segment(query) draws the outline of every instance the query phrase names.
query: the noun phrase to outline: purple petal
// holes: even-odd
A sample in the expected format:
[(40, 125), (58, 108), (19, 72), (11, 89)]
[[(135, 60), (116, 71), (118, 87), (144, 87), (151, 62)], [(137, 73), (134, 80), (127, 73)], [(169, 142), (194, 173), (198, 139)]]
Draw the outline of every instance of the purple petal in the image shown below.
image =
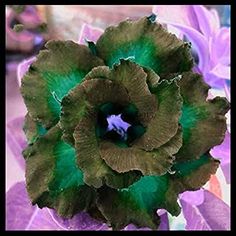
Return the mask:
[(26, 187), (24, 182), (20, 182), (13, 185), (7, 193), (6, 198), (6, 230), (44, 230), (49, 229), (47, 230), (63, 229), (57, 225), (51, 218), (46, 208), (40, 209), (36, 206), (32, 206), (32, 205), (29, 199), (26, 191)]
[(181, 199), (188, 203), (192, 205), (196, 205), (197, 206), (203, 203), (204, 199), (204, 190), (202, 189), (195, 191), (186, 191), (183, 193), (179, 195), (180, 199)]
[(24, 117), (19, 117), (7, 123), (7, 131), (6, 129), (7, 143), (8, 147), (9, 147), (20, 166), (24, 171), (25, 168), (25, 161), (22, 155), (22, 153), (23, 149), (27, 147), (27, 143), (25, 135), (22, 129), (24, 121)]
[(161, 223), (158, 229), (158, 230), (162, 231), (166, 231), (170, 229), (169, 227), (169, 223), (168, 214), (166, 211), (164, 214), (160, 215), (161, 221)]
[(129, 224), (129, 225), (125, 227), (122, 231), (150, 231), (151, 229), (147, 227), (139, 228), (138, 228), (133, 224)]
[(230, 79), (230, 66), (227, 66), (220, 63), (219, 63), (208, 73), (210, 73), (217, 77), (224, 79)]
[(211, 59), (214, 65), (218, 64), (216, 63), (221, 63), (225, 65), (230, 65), (231, 60), (230, 57), (231, 47), (230, 32), (230, 28), (223, 27), (219, 29), (213, 37), (212, 40), (209, 40), (210, 53)]
[(155, 5), (153, 8), (152, 12), (157, 15), (157, 20), (161, 22), (165, 21), (166, 22), (182, 25), (191, 27), (197, 30), (199, 29), (198, 23), (193, 7), (190, 5)]
[(91, 25), (84, 23), (82, 26), (82, 27), (79, 38), (78, 43), (81, 44), (85, 44), (86, 46), (86, 41), (91, 41), (96, 42), (103, 32), (103, 30), (99, 28), (91, 26)]
[(17, 80), (20, 88), (21, 84), (21, 81), (23, 77), (28, 70), (30, 66), (36, 59), (36, 57), (32, 57), (24, 60), (18, 65), (17, 70)]
[(199, 27), (202, 33), (208, 38), (212, 36), (219, 28), (219, 19), (218, 22), (216, 16), (215, 12), (213, 13), (205, 8), (204, 6), (200, 5), (197, 5), (193, 6), (198, 21)]
[(204, 79), (206, 83), (207, 83), (213, 88), (220, 89), (224, 88), (224, 83), (225, 85), (226, 80), (222, 78), (220, 78), (214, 74), (212, 73), (206, 72), (204, 75)]
[(227, 184), (230, 184), (231, 182), (231, 164), (229, 163), (225, 163), (227, 164), (222, 164), (221, 167), (222, 170)]
[(224, 86), (224, 88), (226, 96), (229, 102), (231, 100), (230, 97), (230, 85), (229, 87), (225, 81)]
[(230, 144), (231, 140), (230, 133), (227, 131), (226, 130), (225, 138), (223, 142), (219, 145), (214, 147), (210, 152), (213, 157), (220, 159), (222, 165), (230, 163)]
[(227, 204), (210, 192), (206, 190), (204, 190), (204, 202), (200, 205), (196, 206), (190, 204), (182, 199), (180, 200), (182, 207), (183, 213), (187, 223), (186, 228), (188, 230), (230, 230), (230, 208)]
[(49, 209), (50, 214), (55, 222), (63, 227), (68, 230), (109, 230), (108, 226), (105, 224), (90, 217), (90, 215), (85, 212), (80, 212), (82, 213), (77, 214), (71, 219), (65, 219), (61, 217), (58, 216), (55, 210), (51, 210)]
[(210, 152), (213, 157), (220, 159), (221, 163), (220, 165), (224, 175), (225, 179), (228, 185), (229, 183), (230, 185), (230, 145), (231, 139), (230, 134), (227, 130), (226, 133), (225, 138), (222, 144), (214, 147)]

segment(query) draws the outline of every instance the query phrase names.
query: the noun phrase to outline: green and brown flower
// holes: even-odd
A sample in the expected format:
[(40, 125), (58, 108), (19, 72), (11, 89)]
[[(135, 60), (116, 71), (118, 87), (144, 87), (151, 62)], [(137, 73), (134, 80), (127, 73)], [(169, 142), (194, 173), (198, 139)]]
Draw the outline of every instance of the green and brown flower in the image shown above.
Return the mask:
[(156, 210), (163, 208), (176, 217), (180, 212), (180, 207), (177, 202), (178, 194), (188, 190), (196, 190), (203, 186), (216, 171), (220, 162), (209, 155), (209, 150), (223, 141), (226, 129), (225, 113), (229, 110), (229, 104), (225, 98), (218, 97), (207, 101), (209, 86), (205, 84), (201, 76), (192, 72), (193, 62), (190, 52), (190, 46), (169, 33), (159, 24), (152, 21), (152, 17), (145, 17), (136, 21), (127, 20), (114, 27), (109, 27), (91, 48), (77, 44), (71, 41), (50, 41), (45, 45), (47, 49), (41, 51), (23, 79), (21, 90), (28, 111), (24, 127), (29, 145), (23, 152), (26, 162), (26, 179), (28, 193), (33, 204), (56, 209), (59, 215), (66, 217), (72, 217), (80, 211), (87, 211), (94, 217), (104, 221), (118, 231), (130, 223), (134, 223), (139, 227), (149, 227), (156, 230), (161, 222)]

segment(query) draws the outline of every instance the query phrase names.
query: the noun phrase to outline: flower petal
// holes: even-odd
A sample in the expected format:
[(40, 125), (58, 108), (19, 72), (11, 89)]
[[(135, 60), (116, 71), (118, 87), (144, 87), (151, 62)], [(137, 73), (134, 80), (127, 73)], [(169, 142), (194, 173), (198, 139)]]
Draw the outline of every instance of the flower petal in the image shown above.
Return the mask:
[(183, 200), (180, 200), (183, 208), (183, 212), (187, 223), (186, 229), (189, 230), (230, 230), (230, 209), (228, 205), (226, 204), (220, 199), (210, 192), (206, 190), (204, 190), (204, 201), (201, 205), (197, 206), (194, 206), (188, 203)]
[[(125, 104), (129, 103), (129, 97), (125, 88), (121, 85), (111, 80), (92, 79), (94, 80), (86, 80), (81, 84), (77, 86), (68, 93), (63, 99), (61, 104), (62, 106), (62, 111), (61, 115), (60, 124), (64, 133), (63, 134), (63, 139), (69, 143), (74, 144), (74, 140), (73, 133), (76, 127), (79, 123), (81, 119), (87, 111), (91, 108), (95, 109), (95, 106), (101, 105), (108, 102), (114, 103)], [(96, 125), (96, 119), (93, 124)], [(95, 115), (95, 119), (97, 115), (95, 112), (94, 117)], [(116, 93), (116, 96), (113, 94)]]
[(72, 219), (66, 219), (57, 215), (57, 214), (54, 210), (48, 209), (49, 213), (52, 217), (54, 221), (58, 224), (62, 226), (67, 230), (91, 230), (96, 230), (94, 231), (101, 230), (107, 230), (109, 229), (107, 225), (103, 223), (92, 218), (88, 213), (84, 212), (79, 213), (75, 215)]
[(98, 199), (97, 203), (98, 207), (104, 216), (112, 226), (112, 228), (118, 230), (131, 223), (135, 224), (138, 227), (148, 227), (152, 229), (156, 229), (160, 223), (159, 216), (158, 218), (155, 210), (165, 208), (173, 215), (177, 216), (180, 212), (180, 208), (177, 202), (178, 194), (186, 190), (196, 190), (206, 183), (209, 179), (211, 174), (214, 174), (219, 164), (220, 163), (209, 156), (203, 156), (200, 162), (198, 160), (192, 161), (186, 165), (176, 166), (177, 173), (173, 175), (168, 174), (161, 176), (145, 176), (128, 188), (117, 190), (106, 187), (103, 187), (98, 190)]
[(22, 130), (24, 122), (24, 117), (20, 117), (8, 122), (6, 131), (7, 133), (7, 143), (9, 148), (10, 148), (14, 155), (17, 161), (22, 169), (25, 169), (25, 162), (23, 158), (22, 153), (23, 149), (26, 148), (27, 144), (25, 136), (23, 130)]
[(230, 134), (227, 130), (225, 136), (225, 137), (223, 142), (219, 145), (212, 148), (210, 153), (211, 153), (212, 156), (220, 159), (221, 163), (221, 164), (225, 165), (224, 164), (230, 163), (230, 145), (231, 139)]
[(80, 83), (84, 76), (95, 66), (101, 65), (104, 63), (100, 59), (93, 55), (86, 46), (79, 45), (71, 41), (50, 41), (45, 45), (48, 50), (42, 50), (37, 57), (37, 60), (31, 65), (28, 73), (24, 77), (22, 81), (21, 91), (29, 112), (33, 119), (37, 119), (47, 128), (55, 125), (58, 121), (60, 113), (60, 101), (68, 92), (73, 87)]
[(198, 30), (198, 23), (196, 15), (194, 14), (194, 10), (192, 5), (155, 5), (153, 8), (153, 13), (157, 15), (158, 20), (161, 22), (167, 21), (171, 23), (176, 23), (194, 28), (194, 29)]
[(175, 136), (168, 142), (156, 150), (149, 152), (133, 147), (125, 148), (121, 148), (110, 142), (104, 141), (100, 142), (100, 150), (101, 158), (103, 158), (108, 166), (109, 166), (114, 170), (120, 173), (127, 172), (133, 170), (137, 170), (141, 171), (143, 175), (163, 175), (169, 170), (173, 163), (174, 157), (173, 159), (173, 154), (177, 153), (180, 148), (182, 144), (182, 133), (180, 129)]
[(96, 120), (96, 116), (92, 110), (82, 117), (82, 118), (76, 128), (73, 135), (75, 140), (75, 146), (77, 154), (77, 162), (79, 167), (83, 170), (84, 176), (84, 181), (87, 185), (91, 185), (97, 188), (102, 186), (105, 181), (108, 186), (118, 188), (127, 187), (135, 181), (140, 178), (140, 173), (134, 171), (125, 173), (126, 174), (120, 174), (114, 171), (106, 165), (106, 164), (102, 159), (99, 152), (99, 147), (97, 141), (95, 129)]
[(180, 91), (183, 98), (182, 117), (181, 115), (180, 122), (183, 128), (183, 145), (180, 150), (176, 155), (178, 160), (187, 160), (190, 158), (197, 158), (203, 154), (208, 150), (216, 145), (219, 145), (224, 139), (226, 128), (226, 119), (225, 115), (229, 108), (229, 103), (226, 98), (216, 97), (214, 99), (205, 101), (208, 95), (209, 86), (205, 84), (201, 76), (197, 74), (193, 74), (192, 72), (184, 73), (182, 79), (177, 82), (180, 87)]
[(59, 226), (54, 222), (49, 214), (47, 209), (40, 209), (36, 206), (33, 206), (27, 196), (26, 187), (24, 182), (18, 182), (12, 187), (8, 190), (6, 197), (6, 230), (59, 230), (64, 228)]
[[(212, 12), (208, 10), (202, 5), (194, 5), (193, 8), (196, 15), (200, 30), (204, 36), (208, 38), (210, 37), (219, 29), (220, 25), (218, 24), (219, 22), (219, 20), (217, 22), (215, 13)], [(219, 19), (219, 17), (217, 18)]]
[(230, 74), (230, 66), (227, 66), (220, 63), (219, 63), (208, 73), (210, 73), (220, 78), (226, 79), (230, 79), (231, 75)]
[(111, 72), (111, 78), (115, 81), (121, 83), (126, 89), (130, 98), (131, 103), (137, 107), (138, 111), (138, 119), (144, 126), (148, 124), (150, 120), (154, 117), (157, 109), (157, 103), (156, 96), (152, 95), (148, 87), (147, 80), (154, 77), (151, 73), (150, 69), (148, 79), (147, 75), (141, 67), (134, 63), (128, 60), (121, 60), (119, 65), (115, 65)]
[(209, 41), (211, 59), (214, 65), (215, 65), (218, 63), (222, 63), (222, 64), (227, 66), (230, 65), (231, 61), (231, 55), (230, 57), (231, 47), (231, 43), (230, 36), (231, 32), (230, 28), (224, 27), (223, 27), (219, 29), (213, 37), (211, 41)]
[[(209, 55), (210, 57), (209, 51), (208, 42), (206, 38), (199, 32), (196, 30), (192, 28), (187, 26), (181, 25), (175, 23), (171, 23), (171, 25), (175, 27), (181, 31), (186, 36), (193, 46), (194, 48), (197, 52), (199, 60), (198, 66), (200, 70), (204, 73), (209, 69)], [(170, 22), (164, 22), (168, 24)]]
[[(148, 85), (153, 85), (158, 83), (159, 77), (153, 70), (145, 68), (144, 69), (136, 64), (128, 60), (121, 59), (119, 64), (115, 65), (110, 72), (108, 67), (100, 67), (94, 68), (91, 72), (86, 75), (85, 80), (96, 79), (96, 78), (109, 79), (115, 82), (121, 84), (125, 88), (130, 99), (130, 102), (135, 105), (138, 110), (138, 119), (143, 125), (147, 125), (149, 121), (153, 118), (157, 109), (157, 101), (154, 95), (153, 96), (149, 90)], [(118, 92), (115, 93), (119, 94)]]
[(71, 217), (76, 213), (87, 208), (92, 200), (93, 198), (93, 190), (84, 185), (83, 180), (83, 175), (80, 169), (76, 166), (75, 151), (72, 147), (62, 141), (61, 140), (62, 131), (56, 126), (50, 129), (46, 135), (38, 139), (33, 145), (28, 147), (24, 152), (24, 156), (26, 159), (26, 176), (27, 190), (30, 198), (33, 204), (37, 203), (40, 208), (47, 206), (48, 207), (56, 209), (59, 215), (66, 217)]
[(167, 32), (160, 24), (154, 23), (146, 17), (136, 21), (127, 20), (122, 22), (116, 27), (108, 27), (103, 34), (98, 40), (96, 45), (97, 51), (97, 55), (102, 58), (109, 67), (111, 67), (121, 59), (131, 59), (140, 65), (146, 67), (153, 69), (157, 73), (168, 73), (180, 71), (186, 71), (192, 68), (193, 62), (188, 45), (179, 40), (176, 36)]
[(158, 107), (155, 117), (149, 122), (147, 129), (143, 136), (138, 139), (134, 144), (136, 146), (145, 150), (149, 151), (157, 148), (169, 141), (176, 133), (178, 129), (178, 121), (181, 114), (182, 100), (179, 88), (177, 84), (174, 80), (170, 82), (166, 80), (162, 80), (156, 87), (152, 89), (152, 93), (157, 97)]
[(180, 195), (180, 199), (183, 200), (192, 205), (199, 205), (203, 203), (204, 199), (204, 190), (202, 189), (195, 191), (186, 191), (181, 194)]

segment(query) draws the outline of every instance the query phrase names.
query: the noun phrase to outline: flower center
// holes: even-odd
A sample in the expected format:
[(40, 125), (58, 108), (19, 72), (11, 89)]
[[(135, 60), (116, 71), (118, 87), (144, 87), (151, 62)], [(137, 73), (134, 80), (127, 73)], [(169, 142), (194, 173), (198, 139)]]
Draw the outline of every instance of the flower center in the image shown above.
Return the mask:
[(116, 133), (120, 135), (121, 139), (126, 140), (127, 140), (127, 130), (131, 125), (123, 120), (121, 117), (121, 114), (117, 115), (111, 115), (107, 117), (108, 126), (107, 128), (107, 132), (114, 130)]
[(142, 125), (137, 119), (138, 111), (136, 107), (132, 103), (125, 106), (122, 106), (118, 104), (109, 103), (105, 103), (99, 107), (96, 128), (96, 134), (98, 138), (111, 141), (120, 146), (125, 147), (130, 146), (133, 141), (143, 135), (145, 129)]

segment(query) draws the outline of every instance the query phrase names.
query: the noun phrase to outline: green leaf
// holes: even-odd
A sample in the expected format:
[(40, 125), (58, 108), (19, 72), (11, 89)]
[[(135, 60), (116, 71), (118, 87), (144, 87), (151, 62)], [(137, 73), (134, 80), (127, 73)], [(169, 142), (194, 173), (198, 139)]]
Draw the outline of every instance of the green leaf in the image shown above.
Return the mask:
[(223, 142), (226, 130), (226, 119), (225, 115), (229, 108), (229, 103), (226, 98), (216, 97), (212, 99), (207, 100), (207, 98), (209, 87), (203, 80), (201, 75), (190, 72), (182, 73), (182, 78), (177, 82), (180, 87), (180, 92), (183, 98), (182, 114), (180, 118), (180, 123), (183, 128), (183, 145), (182, 147), (176, 156), (178, 160), (187, 160), (190, 158), (197, 158), (216, 145), (218, 145)]
[(92, 68), (103, 64), (102, 60), (92, 54), (86, 46), (79, 45), (71, 41), (49, 41), (45, 46), (47, 50), (41, 50), (35, 62), (30, 67), (28, 73), (23, 77), (21, 89), (22, 94), (29, 113), (34, 120), (38, 120), (46, 128), (50, 128), (58, 122), (61, 109), (61, 105), (60, 103), (62, 99), (69, 91), (71, 89), (81, 82), (83, 78)]
[(108, 27), (98, 40), (96, 45), (97, 49), (97, 55), (102, 58), (109, 67), (111, 67), (121, 59), (129, 59), (144, 67), (151, 68), (158, 74), (162, 74), (186, 71), (190, 70), (193, 65), (193, 60), (190, 51), (189, 45), (180, 40), (174, 35), (167, 32), (160, 24), (152, 22), (146, 17), (144, 17), (136, 21), (127, 20), (122, 22), (117, 26)]

